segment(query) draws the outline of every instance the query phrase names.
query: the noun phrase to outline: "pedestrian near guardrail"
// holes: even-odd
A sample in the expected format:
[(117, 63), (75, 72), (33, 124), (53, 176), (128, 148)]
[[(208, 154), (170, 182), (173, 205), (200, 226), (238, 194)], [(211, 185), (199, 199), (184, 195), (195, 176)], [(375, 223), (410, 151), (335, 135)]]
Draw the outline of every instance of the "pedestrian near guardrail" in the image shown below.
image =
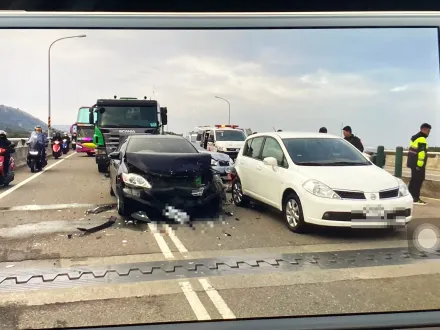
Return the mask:
[(428, 123), (423, 123), (420, 128), (419, 132), (411, 137), (411, 140), (408, 152), (407, 163), (407, 167), (411, 169), (411, 177), (408, 188), (410, 193), (412, 196), (415, 204), (424, 205), (428, 204), (420, 199), (420, 193), (423, 183), (425, 179), (427, 159), (428, 159), (428, 150), (427, 139), (430, 133), (431, 127)]
[(352, 130), (350, 126), (345, 126), (343, 129), (343, 131), (344, 139), (351, 143), (354, 147), (356, 147), (359, 151), (364, 152), (364, 147), (361, 141), (358, 137), (353, 134), (352, 135)]

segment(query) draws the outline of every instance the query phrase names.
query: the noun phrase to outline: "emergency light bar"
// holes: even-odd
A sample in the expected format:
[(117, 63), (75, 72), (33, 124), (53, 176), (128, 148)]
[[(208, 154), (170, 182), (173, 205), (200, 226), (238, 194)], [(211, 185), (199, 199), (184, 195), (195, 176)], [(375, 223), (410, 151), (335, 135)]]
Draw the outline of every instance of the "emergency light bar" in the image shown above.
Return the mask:
[(223, 124), (221, 125), (215, 125), (215, 127), (220, 128), (225, 128), (227, 127), (232, 128), (234, 129), (239, 127), (239, 125), (227, 125)]

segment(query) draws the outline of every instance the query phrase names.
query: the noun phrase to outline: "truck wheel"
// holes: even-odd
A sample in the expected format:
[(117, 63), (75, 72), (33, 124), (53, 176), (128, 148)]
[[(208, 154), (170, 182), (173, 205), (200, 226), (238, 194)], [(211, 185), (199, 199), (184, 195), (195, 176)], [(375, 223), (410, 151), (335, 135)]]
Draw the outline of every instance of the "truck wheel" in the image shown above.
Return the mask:
[(98, 171), (101, 173), (107, 173), (108, 171), (108, 167), (107, 165), (99, 164), (98, 165)]

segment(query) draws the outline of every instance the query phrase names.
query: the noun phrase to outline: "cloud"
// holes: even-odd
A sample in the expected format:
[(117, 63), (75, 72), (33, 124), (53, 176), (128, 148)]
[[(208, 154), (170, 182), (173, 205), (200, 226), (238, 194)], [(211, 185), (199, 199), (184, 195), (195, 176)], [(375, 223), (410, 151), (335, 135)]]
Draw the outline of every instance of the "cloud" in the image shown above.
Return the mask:
[(439, 104), (437, 39), (434, 30), (331, 30), (173, 31), (31, 31), (0, 31), (3, 46), (0, 70), (4, 78), (0, 83), (0, 103), (22, 108), (43, 120), (47, 118), (48, 103), (47, 98), (47, 49), (52, 40), (68, 35), (87, 34), (87, 38), (64, 40), (52, 48), (52, 123), (73, 124), (78, 107), (94, 104), (98, 98), (118, 96), (147, 97), (155, 96), (169, 111), (169, 129), (185, 133), (198, 124), (226, 123), (228, 116), (228, 105), (214, 95), (230, 100), (232, 121), (244, 127), (250, 127), (259, 132), (278, 127), (288, 130), (315, 130), (325, 125), (334, 133), (339, 134), (341, 122), (351, 125), (357, 134), (372, 145), (386, 143), (391, 146), (406, 143), (410, 135), (414, 134), (420, 124), (414, 121), (414, 113), (421, 112), (419, 121), (431, 122), (434, 127), (440, 126), (440, 120), (436, 114)]

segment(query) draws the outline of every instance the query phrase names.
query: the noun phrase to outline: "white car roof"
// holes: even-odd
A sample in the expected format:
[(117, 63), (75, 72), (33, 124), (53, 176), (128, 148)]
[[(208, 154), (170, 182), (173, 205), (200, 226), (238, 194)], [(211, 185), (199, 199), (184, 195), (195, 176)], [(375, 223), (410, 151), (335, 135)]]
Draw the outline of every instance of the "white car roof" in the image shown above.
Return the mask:
[(342, 137), (326, 133), (305, 132), (289, 131), (285, 131), (281, 132), (270, 132), (253, 134), (248, 137), (249, 139), (252, 138), (260, 136), (267, 136), (278, 137), (282, 139), (291, 138), (319, 138), (338, 139), (342, 139)]

